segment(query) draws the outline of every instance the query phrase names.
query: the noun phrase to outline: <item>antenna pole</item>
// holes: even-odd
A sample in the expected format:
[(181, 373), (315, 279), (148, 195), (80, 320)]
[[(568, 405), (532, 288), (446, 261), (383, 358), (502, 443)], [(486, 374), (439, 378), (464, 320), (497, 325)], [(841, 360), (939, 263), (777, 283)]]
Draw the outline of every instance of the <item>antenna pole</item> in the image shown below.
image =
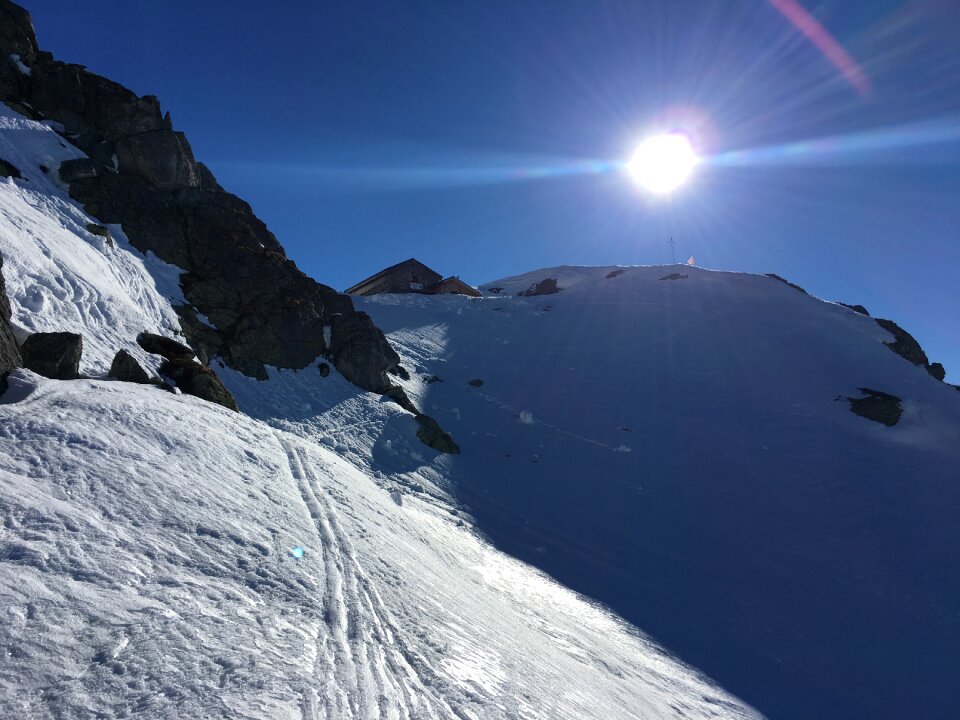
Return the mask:
[(672, 235), (668, 242), (671, 247), (671, 252), (673, 264), (677, 264), (675, 253), (675, 242)]

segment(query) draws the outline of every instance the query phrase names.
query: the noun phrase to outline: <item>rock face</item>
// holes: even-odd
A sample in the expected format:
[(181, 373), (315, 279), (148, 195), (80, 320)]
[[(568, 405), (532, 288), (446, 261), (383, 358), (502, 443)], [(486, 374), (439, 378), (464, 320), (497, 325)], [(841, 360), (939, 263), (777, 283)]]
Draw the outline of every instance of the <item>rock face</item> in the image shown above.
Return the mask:
[[(392, 386), (385, 373), (400, 360), (383, 335), (366, 314), (355, 310), (350, 298), (307, 277), (288, 259), (278, 241), (244, 201), (224, 191), (209, 170), (195, 159), (186, 136), (175, 130), (154, 96), (139, 97), (125, 88), (78, 66), (55, 61), (50, 54), (38, 50), (29, 14), (8, 0), (0, 0), (0, 98), (36, 118), (53, 120), (64, 126), (64, 136), (90, 157), (64, 162), (58, 170), (74, 198), (103, 223), (119, 223), (137, 250), (154, 252), (158, 257), (185, 270), (181, 283), (190, 306), (178, 308), (186, 337), (201, 360), (220, 355), (228, 365), (248, 375), (266, 380), (265, 365), (301, 369), (322, 355), (350, 381), (366, 390), (383, 393)], [(23, 74), (9, 56), (15, 52), (31, 72)], [(196, 312), (205, 314), (215, 328), (197, 320)]]
[(110, 377), (123, 381), (141, 384), (149, 384), (151, 380), (149, 376), (132, 355), (125, 350), (121, 349), (117, 353), (112, 362), (109, 373)]
[(12, 370), (22, 366), (22, 358), (10, 323), (11, 311), (6, 291), (2, 270), (3, 259), (0, 255), (0, 395), (6, 390), (6, 375)]
[(553, 278), (547, 278), (535, 283), (525, 291), (521, 291), (518, 295), (522, 297), (528, 297), (555, 294), (561, 291), (557, 284), (557, 280)]
[(915, 365), (924, 367), (931, 376), (941, 381), (945, 378), (945, 370), (939, 362), (931, 364), (921, 346), (915, 338), (902, 328), (892, 321), (884, 319), (876, 319), (877, 324), (894, 336), (894, 342), (884, 342), (884, 344), (894, 352)]
[(893, 395), (868, 388), (857, 388), (866, 396), (859, 398), (847, 398), (850, 404), (850, 410), (860, 416), (888, 426), (896, 425), (902, 415), (901, 399)]
[(82, 355), (82, 338), (79, 334), (64, 332), (56, 333), (36, 333), (28, 337), (20, 347), (24, 366), (40, 375), (51, 379), (70, 380), (79, 378), (79, 365)]

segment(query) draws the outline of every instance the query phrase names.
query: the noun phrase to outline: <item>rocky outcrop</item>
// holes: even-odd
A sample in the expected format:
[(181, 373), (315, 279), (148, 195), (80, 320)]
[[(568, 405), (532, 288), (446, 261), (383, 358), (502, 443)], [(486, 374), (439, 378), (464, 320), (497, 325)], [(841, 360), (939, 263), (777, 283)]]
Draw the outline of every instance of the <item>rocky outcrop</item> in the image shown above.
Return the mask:
[(195, 396), (204, 400), (218, 404), (234, 411), (239, 411), (235, 399), (212, 370), (192, 360), (166, 360), (159, 369), (161, 375), (175, 383), (176, 387), (186, 394)]
[[(307, 277), (288, 259), (278, 241), (244, 201), (224, 191), (208, 168), (196, 160), (186, 136), (175, 130), (154, 96), (139, 97), (120, 85), (85, 70), (82, 66), (62, 63), (38, 49), (28, 13), (7, 0), (0, 1), (0, 98), (33, 116), (62, 124), (64, 136), (90, 157), (64, 162), (59, 169), (60, 179), (69, 184), (69, 193), (104, 224), (119, 223), (134, 247), (183, 268), (182, 286), (189, 305), (178, 309), (187, 339), (204, 363), (214, 356), (247, 375), (266, 380), (265, 366), (300, 369), (323, 355), (350, 381), (366, 390), (384, 393), (392, 386), (385, 373), (400, 360), (369, 316), (355, 310), (350, 298)], [(31, 72), (22, 73), (10, 57), (15, 52)], [(214, 327), (199, 321), (195, 313), (203, 313)]]
[(205, 364), (196, 361), (193, 349), (170, 338), (145, 332), (137, 336), (137, 343), (147, 352), (163, 357), (165, 361), (159, 368), (160, 374), (169, 380), (182, 392), (212, 402), (219, 404), (232, 410), (239, 411), (235, 399), (212, 369)]
[(885, 319), (876, 319), (877, 324), (892, 334), (894, 338), (893, 342), (885, 341), (884, 345), (900, 356), (915, 365), (923, 367), (935, 379), (942, 381), (945, 376), (944, 367), (939, 363), (931, 364), (922, 348), (916, 339), (893, 321)]
[(19, 179), (22, 177), (20, 170), (15, 166), (4, 159), (0, 158), (0, 177), (5, 177)]
[(189, 361), (193, 360), (195, 353), (191, 348), (170, 338), (147, 332), (143, 332), (137, 338), (138, 345), (144, 350), (149, 353), (161, 356), (168, 360), (182, 360)]
[(70, 380), (79, 378), (79, 366), (82, 355), (83, 344), (81, 335), (67, 332), (57, 332), (53, 333), (34, 333), (24, 341), (20, 349), (24, 366), (40, 375), (51, 379)]
[(901, 399), (894, 395), (864, 387), (857, 389), (866, 397), (856, 398), (847, 398), (850, 404), (850, 410), (857, 415), (888, 426), (895, 426), (902, 415)]
[(555, 294), (563, 290), (557, 286), (557, 280), (553, 278), (547, 278), (531, 285), (527, 290), (519, 292), (517, 296), (524, 297), (529, 297)]
[(772, 273), (766, 273), (765, 276), (774, 279), (804, 294), (807, 294), (806, 290), (800, 286), (791, 282), (780, 276), (776, 274)]
[(420, 414), (415, 417), (420, 429), (416, 433), (418, 438), (425, 444), (441, 453), (452, 454), (460, 454), (460, 448), (450, 435), (442, 429), (435, 419), (423, 414)]
[(863, 305), (857, 304), (850, 304), (839, 302), (839, 304), (852, 310), (862, 315), (866, 316), (870, 315), (868, 311)]
[(3, 265), (3, 259), (0, 255), (0, 395), (6, 390), (6, 376), (11, 371), (22, 366), (22, 358), (10, 323), (11, 315), (11, 310), (5, 287), (2, 269)]
[(113, 360), (109, 372), (109, 376), (121, 381), (130, 382), (141, 384), (150, 384), (151, 378), (132, 355), (125, 350), (122, 349), (118, 351)]

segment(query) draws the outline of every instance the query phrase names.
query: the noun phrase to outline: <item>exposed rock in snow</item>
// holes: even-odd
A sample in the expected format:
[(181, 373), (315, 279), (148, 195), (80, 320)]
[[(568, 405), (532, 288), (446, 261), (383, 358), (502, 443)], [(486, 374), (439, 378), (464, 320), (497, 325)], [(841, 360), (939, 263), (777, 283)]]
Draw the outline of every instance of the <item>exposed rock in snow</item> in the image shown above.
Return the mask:
[(146, 371), (142, 368), (133, 356), (125, 350), (121, 349), (114, 358), (109, 371), (109, 376), (122, 381), (131, 382), (141, 384), (149, 384), (150, 378)]
[(75, 333), (61, 332), (57, 333), (35, 333), (29, 336), (20, 348), (24, 367), (45, 377), (53, 379), (70, 380), (78, 378), (83, 346), (82, 336)]
[(0, 395), (6, 390), (6, 375), (14, 369), (22, 366), (22, 360), (14, 333), (10, 323), (11, 312), (3, 275), (3, 258), (0, 254)]
[(868, 388), (858, 388), (865, 397), (857, 398), (847, 398), (852, 412), (860, 416), (888, 426), (895, 426), (902, 415), (901, 398), (879, 391)]

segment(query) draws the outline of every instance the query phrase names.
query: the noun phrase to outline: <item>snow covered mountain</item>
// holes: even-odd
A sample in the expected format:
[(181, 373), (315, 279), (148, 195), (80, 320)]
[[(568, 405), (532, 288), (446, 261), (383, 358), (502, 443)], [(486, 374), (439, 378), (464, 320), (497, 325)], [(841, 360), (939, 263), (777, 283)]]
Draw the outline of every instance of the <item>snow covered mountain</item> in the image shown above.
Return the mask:
[[(0, 108), (0, 249), (14, 335), (22, 346), (34, 333), (73, 332), (84, 338), (79, 380), (54, 380), (17, 368), (0, 400), (0, 717), (301, 718), (739, 718), (952, 718), (960, 715), (960, 395), (901, 328), (767, 277), (683, 267), (550, 268), (486, 284), (483, 297), (388, 295), (350, 301), (294, 273), (279, 248), (249, 253), (289, 283), (291, 294), (351, 308), (335, 322), (325, 309), (292, 317), (272, 307), (238, 318), (217, 293), (224, 282), (193, 256), (189, 271), (160, 259), (150, 248), (180, 257), (183, 246), (156, 241), (118, 189), (156, 175), (168, 158), (128, 176), (123, 164), (144, 156), (98, 157), (83, 205), (58, 169), (77, 168), (116, 139), (87, 117), (76, 135), (32, 106)], [(159, 387), (108, 378), (115, 353), (124, 349), (153, 376), (163, 361), (136, 341), (142, 331), (190, 344), (230, 390), (242, 413)], [(272, 238), (243, 203), (214, 188), (182, 139), (173, 155), (188, 187), (137, 190), (136, 202), (164, 202), (197, 222), (195, 198), (213, 199), (217, 226), (238, 242)], [(0, 60), (0, 91), (25, 84), (56, 109), (39, 76), (67, 71), (40, 57), (25, 13), (1, 0), (0, 13), (17, 20), (0, 28), (0, 44), (21, 50)], [(417, 437), (422, 428), (411, 407), (433, 416), (458, 441), (460, 455), (437, 453)], [(159, 105), (96, 80), (98, 91), (159, 117)], [(197, 256), (209, 251), (197, 233), (185, 239)], [(162, 126), (163, 143), (179, 135)]]
[[(0, 628), (0, 715), (13, 718), (160, 717), (330, 718), (415, 717), (752, 717), (752, 710), (669, 655), (630, 625), (493, 547), (474, 531), (445, 492), (418, 486), (367, 451), (395, 432), (395, 452), (425, 463), (438, 478), (450, 460), (419, 443), (413, 415), (378, 395), (361, 391), (332, 370), (326, 378), (313, 365), (299, 372), (270, 369), (273, 379), (262, 382), (225, 368), (221, 371), (251, 413), (273, 417), (272, 425), (191, 397), (106, 378), (114, 352), (124, 348), (153, 370), (157, 360), (135, 342), (143, 329), (183, 340), (171, 302), (181, 302), (177, 269), (130, 248), (119, 225), (109, 226), (111, 241), (86, 229), (97, 222), (71, 200), (50, 169), (78, 154), (45, 124), (0, 107), (0, 156), (21, 170), (21, 177), (0, 181), (0, 246), (16, 335), (68, 330), (83, 335), (82, 380), (57, 381), (16, 369), (0, 399), (0, 602), (5, 616)], [(319, 444), (297, 425), (313, 429), (321, 419), (331, 429)]]

